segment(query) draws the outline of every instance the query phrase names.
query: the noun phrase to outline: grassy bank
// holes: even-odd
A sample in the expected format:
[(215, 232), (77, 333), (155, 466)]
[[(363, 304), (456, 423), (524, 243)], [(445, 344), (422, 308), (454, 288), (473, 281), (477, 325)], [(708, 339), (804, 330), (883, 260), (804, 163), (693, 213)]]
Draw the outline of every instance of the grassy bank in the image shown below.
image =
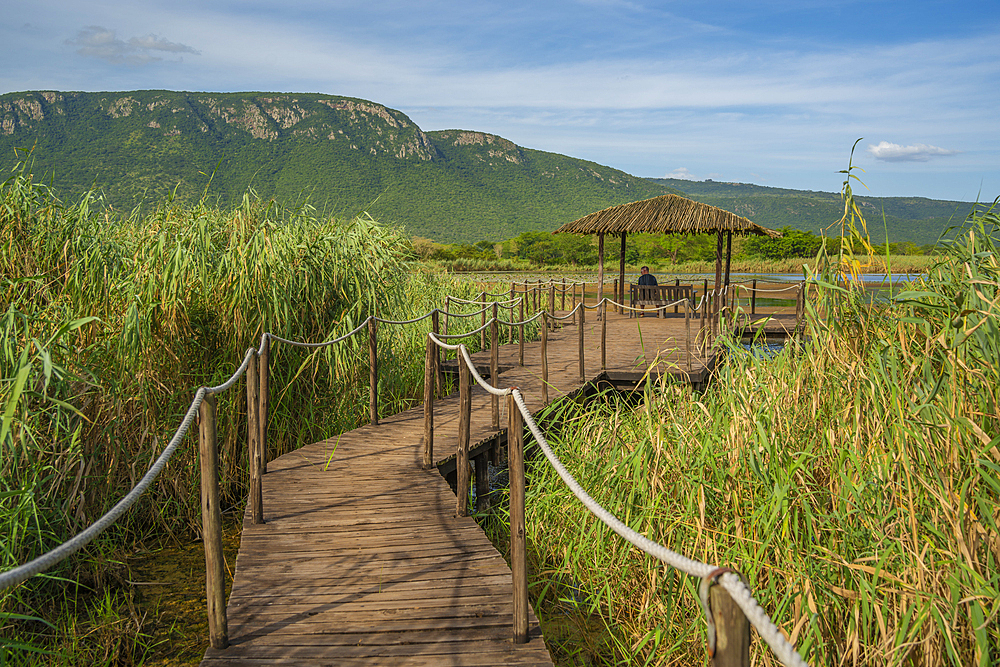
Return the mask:
[[(265, 330), (296, 340), (319, 341), (348, 332), (371, 313), (402, 320), (427, 312), (449, 293), (471, 298), (480, 288), (411, 265), (407, 244), (397, 231), (364, 217), (347, 220), (316, 218), (310, 210), (286, 210), (248, 194), (240, 206), (226, 211), (205, 206), (179, 207), (165, 201), (156, 212), (140, 217), (94, 213), (89, 195), (71, 206), (61, 202), (24, 172), (17, 172), (0, 186), (0, 413), (0, 530), (5, 536), (0, 565), (6, 569), (30, 560), (91, 524), (132, 487), (173, 434), (198, 385), (218, 384), (228, 378)], [(80, 555), (14, 589), (0, 593), (0, 657), (19, 664), (136, 664), (147, 654), (148, 632), (132, 604), (134, 592), (123, 555), (165, 543), (184, 543), (200, 530), (196, 434), (190, 434), (156, 482), (126, 517)], [(351, 428), (367, 419), (367, 341), (358, 338), (314, 353), (276, 344), (272, 352), (270, 456)], [(421, 381), (426, 321), (414, 326), (379, 326), (380, 365), (393, 370), (380, 378), (380, 408), (392, 414), (411, 402)], [(218, 400), (223, 508), (238, 512), (245, 498), (245, 401), (241, 383)]]
[[(1000, 660), (1000, 635), (995, 618), (1000, 605), (1000, 395), (1000, 266), (992, 240), (1000, 221), (994, 211), (971, 219), (938, 266), (885, 310), (827, 282), (814, 305), (806, 343), (764, 362), (735, 347), (710, 389), (701, 395), (679, 386), (650, 387), (643, 407), (631, 411), (609, 402), (581, 408), (567, 403), (554, 438), (556, 452), (594, 497), (637, 531), (680, 552), (707, 562), (736, 567), (746, 576), (762, 605), (813, 665), (988, 665)], [(698, 583), (637, 552), (582, 508), (546, 463), (536, 462), (529, 471), (528, 526), (535, 604), (544, 610), (562, 664), (688, 665), (706, 663), (704, 623), (695, 592)], [(776, 665), (773, 655), (754, 638), (753, 664)], [(557, 632), (570, 622), (590, 629), (582, 635)]]

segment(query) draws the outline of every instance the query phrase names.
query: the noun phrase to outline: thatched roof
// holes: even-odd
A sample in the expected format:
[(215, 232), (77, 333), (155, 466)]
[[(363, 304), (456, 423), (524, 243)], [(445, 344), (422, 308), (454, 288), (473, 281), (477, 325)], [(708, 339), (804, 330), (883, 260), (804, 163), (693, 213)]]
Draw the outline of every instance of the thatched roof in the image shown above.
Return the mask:
[(648, 232), (653, 233), (714, 233), (720, 231), (730, 231), (737, 235), (764, 235), (774, 238), (781, 237), (780, 233), (760, 226), (745, 218), (719, 208), (671, 194), (667, 194), (649, 199), (615, 206), (589, 214), (575, 221), (563, 225), (554, 233), (612, 234)]

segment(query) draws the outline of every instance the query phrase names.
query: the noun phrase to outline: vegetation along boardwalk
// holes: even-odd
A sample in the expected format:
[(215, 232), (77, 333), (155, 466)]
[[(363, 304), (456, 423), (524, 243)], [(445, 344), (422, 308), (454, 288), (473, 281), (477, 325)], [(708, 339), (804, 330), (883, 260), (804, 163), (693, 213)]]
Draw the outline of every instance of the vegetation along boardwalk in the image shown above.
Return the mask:
[[(263, 524), (254, 525), (249, 505), (228, 608), (229, 647), (208, 650), (202, 664), (208, 667), (244, 664), (390, 664), (441, 665), (552, 664), (535, 617), (529, 610), (528, 642), (519, 645), (512, 642), (512, 585), (510, 567), (471, 517), (457, 515), (455, 493), (436, 468), (422, 469), (424, 413), (420, 406), (346, 433), (302, 448), (271, 461), (263, 478)], [(550, 401), (601, 378), (635, 384), (656, 360), (661, 371), (700, 380), (713, 362), (693, 352), (688, 372), (684, 316), (633, 318), (609, 311), (605, 327), (592, 310), (584, 326), (584, 362), (581, 373), (579, 322), (566, 320), (547, 334), (547, 370), (542, 370), (541, 341), (525, 344), (523, 367), (517, 343), (499, 346), (497, 386), (519, 386), (533, 413), (543, 406), (543, 393)], [(434, 401), (434, 461), (439, 464), (453, 458), (459, 441), (459, 394)], [(507, 436), (493, 425), (490, 396), (482, 388), (473, 387), (470, 432), (473, 456), (483, 457)], [(484, 376), (489, 371), (490, 351), (472, 357)], [(601, 332), (609, 343), (602, 363)], [(548, 392), (542, 392), (542, 372), (548, 373)]]

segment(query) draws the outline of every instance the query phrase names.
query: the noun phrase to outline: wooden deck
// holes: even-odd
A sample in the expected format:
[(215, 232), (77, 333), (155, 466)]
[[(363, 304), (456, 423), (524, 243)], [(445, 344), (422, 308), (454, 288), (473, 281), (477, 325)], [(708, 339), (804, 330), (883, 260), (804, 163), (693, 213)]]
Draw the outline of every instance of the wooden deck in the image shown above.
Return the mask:
[[(529, 618), (529, 643), (512, 644), (512, 593), (509, 567), (472, 518), (456, 518), (456, 497), (439, 470), (420, 470), (424, 414), (418, 407), (271, 460), (263, 480), (264, 525), (253, 525), (246, 518), (228, 608), (229, 648), (206, 651), (203, 666), (283, 664), (306, 665), (552, 665), (533, 611)], [(686, 376), (683, 317), (631, 319), (610, 313), (607, 325), (607, 374), (637, 382), (655, 359), (661, 371)], [(571, 324), (549, 334), (550, 400), (580, 389), (577, 327)], [(525, 367), (517, 366), (518, 344), (501, 347), (499, 386), (520, 386), (533, 412), (541, 407), (539, 342), (525, 344)], [(452, 457), (457, 445), (458, 395), (435, 401), (435, 461)], [(477, 386), (473, 393), (471, 443), (483, 443), (498, 435), (491, 427), (490, 397)], [(600, 324), (592, 310), (585, 325), (586, 380), (601, 377)], [(704, 374), (708, 360), (693, 359), (694, 374)], [(488, 368), (488, 352), (475, 356), (477, 366)]]

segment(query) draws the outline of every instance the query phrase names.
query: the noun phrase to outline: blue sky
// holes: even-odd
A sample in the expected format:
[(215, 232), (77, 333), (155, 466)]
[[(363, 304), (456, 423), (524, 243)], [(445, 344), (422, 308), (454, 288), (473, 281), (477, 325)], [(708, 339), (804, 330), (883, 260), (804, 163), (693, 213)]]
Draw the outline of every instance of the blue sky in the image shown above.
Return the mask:
[(1000, 2), (782, 0), (768, 3), (618, 0), (359, 2), (328, 0), (172, 0), (166, 1), (6, 0), (0, 24), (0, 92), (48, 89), (93, 91), (143, 89), (316, 92), (366, 98), (403, 111), (425, 130), (460, 128), (497, 133), (523, 146), (591, 160), (640, 176), (665, 176), (745, 182), (799, 189), (839, 191), (853, 141), (863, 136), (854, 158), (872, 195), (991, 200), (1000, 194)]

